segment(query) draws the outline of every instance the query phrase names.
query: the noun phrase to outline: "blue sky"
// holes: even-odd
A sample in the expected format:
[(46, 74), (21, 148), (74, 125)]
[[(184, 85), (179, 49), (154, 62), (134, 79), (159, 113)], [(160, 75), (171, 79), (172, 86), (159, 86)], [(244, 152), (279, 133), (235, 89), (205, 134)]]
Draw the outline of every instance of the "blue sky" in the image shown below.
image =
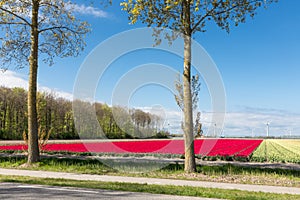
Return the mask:
[[(254, 19), (247, 19), (246, 23), (232, 28), (229, 35), (214, 24), (208, 24), (207, 32), (197, 34), (194, 39), (202, 45), (215, 62), (222, 76), (226, 91), (227, 103), (227, 112), (224, 130), (224, 135), (250, 135), (253, 130), (255, 135), (265, 135), (265, 122), (270, 121), (271, 134), (282, 135), (292, 130), (293, 134), (300, 135), (300, 94), (298, 90), (300, 83), (300, 26), (299, 1), (281, 1), (273, 4), (267, 9), (260, 9)], [(73, 1), (78, 4), (78, 17), (89, 22), (92, 27), (92, 31), (87, 37), (87, 48), (78, 58), (56, 59), (55, 66), (49, 67), (40, 62), (39, 75), (39, 84), (45, 88), (58, 91), (64, 96), (70, 97), (72, 92), (77, 73), (86, 56), (100, 43), (117, 33), (139, 27), (145, 27), (141, 24), (129, 25), (126, 13), (122, 12), (118, 2), (114, 2), (112, 6), (103, 9), (96, 0), (92, 6), (85, 1)], [(116, 82), (132, 67), (146, 63), (154, 62), (173, 66), (175, 70), (181, 71), (182, 59), (166, 53), (148, 50), (140, 52), (134, 52), (120, 58), (112, 64), (100, 84), (101, 91), (97, 90), (96, 99), (110, 104), (111, 92)], [(172, 94), (164, 88), (155, 85), (151, 85), (139, 89), (132, 97), (130, 102), (131, 106), (148, 109), (154, 105), (162, 105), (169, 114), (166, 120), (170, 125), (170, 130), (180, 133), (179, 125), (181, 118)], [(0, 75), (1, 84), (12, 86), (21, 79), (27, 80), (28, 69), (16, 70), (12, 68), (4, 74)], [(204, 113), (203, 119), (208, 121), (211, 108), (211, 102), (210, 97), (204, 81), (201, 88), (199, 109)]]

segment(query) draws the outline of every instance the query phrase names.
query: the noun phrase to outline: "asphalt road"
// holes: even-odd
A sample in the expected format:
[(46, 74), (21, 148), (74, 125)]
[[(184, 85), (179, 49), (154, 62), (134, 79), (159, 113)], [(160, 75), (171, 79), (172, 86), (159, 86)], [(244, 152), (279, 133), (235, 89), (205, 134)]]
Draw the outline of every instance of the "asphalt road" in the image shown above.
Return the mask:
[(20, 199), (24, 200), (28, 199), (32, 200), (49, 199), (53, 199), (57, 200), (60, 199), (64, 200), (65, 199), (80, 200), (84, 199), (117, 200), (171, 200), (213, 200), (211, 199), (204, 198), (186, 197), (180, 196), (164, 195), (144, 193), (140, 193), (117, 191), (103, 190), (75, 188), (65, 187), (57, 187), (49, 186), (33, 185), (14, 183), (0, 183), (0, 200), (11, 200)]

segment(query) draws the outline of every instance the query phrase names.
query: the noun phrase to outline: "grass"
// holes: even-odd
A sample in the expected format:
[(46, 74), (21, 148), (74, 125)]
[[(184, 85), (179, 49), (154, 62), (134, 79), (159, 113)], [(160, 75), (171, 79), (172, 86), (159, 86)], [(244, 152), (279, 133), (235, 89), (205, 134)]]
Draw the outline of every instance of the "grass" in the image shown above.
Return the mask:
[[(152, 171), (142, 172), (143, 167), (158, 167), (153, 163), (141, 163), (137, 164), (130, 160), (129, 162), (123, 163), (116, 162), (114, 168), (108, 167), (113, 165), (111, 162), (109, 166), (105, 165), (96, 159), (79, 159), (61, 158), (52, 157), (48, 158), (43, 158), (37, 165), (25, 169), (34, 170), (54, 171), (61, 172), (66, 172), (105, 175), (134, 176), (142, 177), (163, 178), (189, 180), (214, 181), (217, 182), (240, 183), (247, 184), (261, 184), (268, 185), (287, 186), (300, 187), (300, 171), (293, 170), (275, 169), (253, 168), (247, 167), (235, 166), (228, 164), (220, 166), (197, 166), (197, 173), (189, 174), (184, 173), (183, 165), (179, 164), (171, 164)], [(0, 167), (5, 168), (20, 168), (26, 161), (26, 157), (0, 157)], [(131, 171), (137, 172), (139, 169), (141, 173), (127, 173)], [(120, 168), (117, 170), (116, 166)]]
[(259, 200), (282, 199), (287, 199), (291, 200), (300, 198), (300, 195), (279, 194), (258, 192), (254, 192), (235, 190), (230, 190), (210, 188), (206, 188), (185, 186), (175, 186), (153, 185), (142, 184), (128, 183), (113, 183), (109, 182), (87, 181), (81, 181), (61, 179), (52, 179), (46, 178), (46, 179), (26, 177), (14, 176), (0, 176), (0, 182), (11, 182), (29, 184), (49, 185), (54, 186), (76, 187), (85, 188), (99, 189), (114, 190), (123, 191), (140, 192), (144, 192), (156, 194), (167, 194), (171, 195), (192, 196), (198, 197), (217, 198), (237, 200)]

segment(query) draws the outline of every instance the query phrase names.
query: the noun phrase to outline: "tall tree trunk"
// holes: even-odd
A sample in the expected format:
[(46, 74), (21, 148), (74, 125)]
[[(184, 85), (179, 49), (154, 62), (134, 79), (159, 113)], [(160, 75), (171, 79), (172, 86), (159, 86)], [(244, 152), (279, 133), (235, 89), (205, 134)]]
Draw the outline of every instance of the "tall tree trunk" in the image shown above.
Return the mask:
[(37, 82), (38, 60), (38, 44), (39, 40), (38, 25), (38, 16), (39, 4), (37, 0), (33, 0), (32, 16), (31, 39), (31, 54), (29, 60), (30, 66), (29, 77), (28, 100), (28, 165), (39, 161), (40, 159), (38, 140), (38, 132), (37, 109), (36, 101), (37, 95)]
[(6, 122), (7, 110), (7, 106), (6, 97), (4, 100), (4, 108), (3, 123), (3, 127), (2, 125), (4, 131), (5, 129), (6, 131)]
[(185, 152), (185, 172), (191, 173), (196, 171), (196, 167), (194, 149), (193, 125), (192, 103), (191, 84), (191, 32), (190, 23), (191, 25), (190, 18), (190, 5), (189, 1), (184, 1), (184, 24), (185, 28), (184, 43), (184, 60), (183, 83), (183, 90), (184, 112), (184, 130)]

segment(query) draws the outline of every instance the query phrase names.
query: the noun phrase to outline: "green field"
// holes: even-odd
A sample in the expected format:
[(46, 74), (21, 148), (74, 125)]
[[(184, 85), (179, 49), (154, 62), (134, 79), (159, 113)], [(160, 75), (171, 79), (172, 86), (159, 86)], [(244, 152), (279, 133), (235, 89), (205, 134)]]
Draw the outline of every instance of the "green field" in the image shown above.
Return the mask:
[(254, 152), (251, 159), (252, 161), (261, 162), (272, 162), (291, 163), (295, 163), (300, 164), (300, 140), (274, 139), (266, 139), (268, 140), (264, 140), (261, 144)]

